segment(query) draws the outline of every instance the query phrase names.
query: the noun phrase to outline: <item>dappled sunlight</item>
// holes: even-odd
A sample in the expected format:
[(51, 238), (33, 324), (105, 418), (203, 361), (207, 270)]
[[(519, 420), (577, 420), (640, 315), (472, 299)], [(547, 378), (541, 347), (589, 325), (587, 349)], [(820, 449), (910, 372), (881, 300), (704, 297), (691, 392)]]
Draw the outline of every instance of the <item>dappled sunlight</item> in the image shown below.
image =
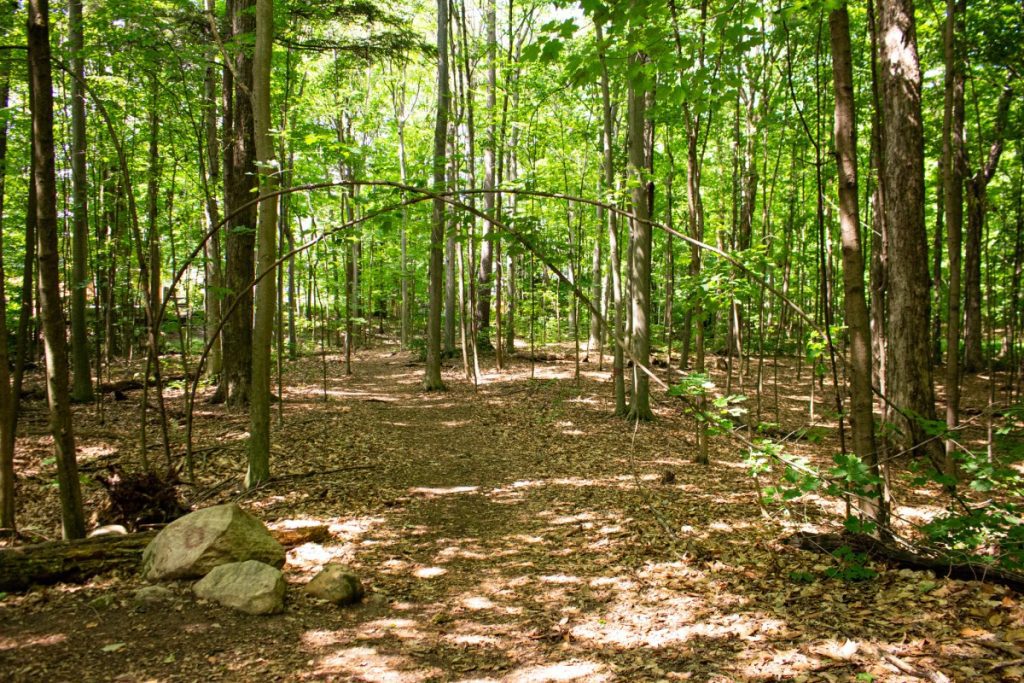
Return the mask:
[(490, 610), (495, 608), (495, 604), (489, 598), (482, 596), (469, 596), (461, 599), (461, 605), (466, 609), (474, 611), (479, 610)]
[(376, 639), (386, 636), (393, 636), (405, 640), (424, 640), (428, 636), (421, 628), (420, 624), (416, 620), (408, 618), (384, 618), (367, 622), (360, 625), (355, 629), (358, 636), (365, 639)]
[(419, 494), (428, 498), (449, 495), (465, 493), (472, 493), (479, 490), (479, 486), (453, 486), (451, 487), (412, 487), (407, 490), (411, 494)]
[(308, 574), (333, 561), (340, 560), (351, 561), (355, 556), (354, 552), (346, 546), (337, 545), (327, 546), (317, 543), (305, 543), (289, 550), (287, 554), (287, 564), (289, 568)]
[(612, 680), (613, 676), (604, 665), (590, 661), (568, 661), (551, 664), (530, 666), (515, 670), (502, 678), (503, 683), (557, 683), (571, 681), (585, 681), (589, 683), (601, 683)]
[(423, 579), (435, 579), (448, 573), (447, 569), (440, 567), (421, 567), (416, 569), (412, 572), (413, 576)]
[(16, 637), (0, 635), (0, 651), (21, 649), (55, 645), (65, 642), (67, 639), (67, 635), (62, 633), (54, 633), (52, 634)]
[(406, 656), (381, 654), (375, 647), (349, 647), (321, 657), (316, 660), (311, 674), (315, 676), (336, 675), (354, 676), (359, 680), (368, 683), (418, 683), (441, 675), (443, 672), (435, 667), (418, 668), (413, 660)]

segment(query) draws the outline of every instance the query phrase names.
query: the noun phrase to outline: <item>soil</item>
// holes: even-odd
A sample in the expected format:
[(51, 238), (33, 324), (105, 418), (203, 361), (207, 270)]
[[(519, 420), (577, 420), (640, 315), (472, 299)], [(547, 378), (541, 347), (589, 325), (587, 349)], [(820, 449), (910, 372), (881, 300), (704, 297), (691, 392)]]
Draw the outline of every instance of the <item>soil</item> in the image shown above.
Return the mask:
[[(273, 472), (278, 478), (254, 492), (242, 492), (247, 416), (202, 402), (196, 406), (196, 482), (181, 489), (188, 502), (206, 505), (236, 500), (273, 527), (312, 521), (330, 526), (330, 539), (292, 548), (285, 569), (290, 586), (285, 612), (257, 618), (193, 599), (188, 583), (172, 584), (173, 601), (137, 606), (132, 594), (144, 584), (135, 573), (105, 575), (80, 585), (42, 587), (0, 599), (0, 679), (16, 681), (355, 681), (399, 683), (426, 681), (676, 681), (797, 680), (812, 681), (1019, 680), (1024, 677), (1024, 613), (1017, 595), (999, 586), (874, 565), (876, 577), (856, 582), (827, 577), (838, 559), (800, 551), (780, 541), (795, 531), (835, 529), (842, 503), (810, 494), (785, 508), (762, 505), (741, 444), (727, 436), (713, 437), (711, 466), (694, 465), (694, 424), (674, 398), (658, 395), (654, 423), (634, 424), (613, 418), (608, 369), (584, 362), (577, 382), (573, 360), (536, 363), (519, 360), (497, 373), (490, 358), (478, 387), (464, 380), (460, 363), (445, 369), (447, 392), (421, 392), (422, 365), (392, 345), (358, 352), (348, 377), (338, 355), (310, 356), (286, 365), (283, 401), (274, 405)], [(43, 401), (28, 402), (18, 447), (19, 511), (22, 532), (37, 541), (60, 534)], [(113, 462), (138, 470), (139, 389), (123, 401), (76, 407), (81, 463), (87, 478)], [(307, 598), (298, 588), (331, 559), (344, 561), (360, 575), (369, 593), (361, 605), (340, 608)], [(765, 390), (763, 417), (787, 432), (808, 426), (809, 378), (785, 360), (776, 418), (773, 389)], [(896, 470), (897, 494), (908, 520), (919, 521), (939, 512), (938, 492), (908, 487), (910, 475), (902, 465)], [(834, 450), (835, 426), (824, 421), (815, 436), (791, 441), (789, 450), (824, 465)], [(184, 438), (181, 391), (167, 391), (175, 443)], [(89, 477), (84, 490), (88, 511), (101, 507), (104, 489)], [(818, 417), (832, 410), (828, 392), (816, 391)], [(148, 451), (153, 463), (163, 464), (161, 447)], [(984, 406), (984, 384), (971, 394)], [(161, 433), (151, 421), (150, 440)]]

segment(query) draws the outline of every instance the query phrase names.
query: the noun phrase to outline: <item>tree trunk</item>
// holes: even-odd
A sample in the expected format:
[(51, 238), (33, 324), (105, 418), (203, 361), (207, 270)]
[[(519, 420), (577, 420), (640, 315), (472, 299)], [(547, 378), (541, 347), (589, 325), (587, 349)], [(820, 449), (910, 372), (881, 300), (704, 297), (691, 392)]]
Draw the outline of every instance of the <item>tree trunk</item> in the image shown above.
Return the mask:
[(69, 0), (69, 28), (71, 59), (72, 179), (73, 247), (72, 251), (71, 316), (73, 385), (70, 398), (79, 402), (89, 402), (93, 400), (88, 334), (86, 324), (86, 289), (88, 277), (88, 229), (86, 157), (86, 123), (84, 77), (82, 0)]
[[(963, 220), (963, 171), (965, 166), (964, 145), (964, 72), (957, 41), (964, 8), (963, 0), (947, 0), (944, 34), (945, 86), (942, 163), (943, 179), (943, 211), (946, 225), (949, 280), (947, 318), (946, 411), (945, 418), (948, 429), (954, 429), (958, 424), (961, 374), (960, 357), (962, 224)], [(956, 445), (952, 440), (947, 440), (945, 467), (947, 476), (955, 476), (953, 456)]]
[[(872, 366), (870, 325), (864, 287), (864, 260), (860, 242), (855, 109), (848, 10), (844, 5), (830, 13), (829, 19), (835, 96), (834, 137), (836, 150), (846, 322), (849, 332), (850, 346), (849, 351), (850, 413), (854, 452), (878, 479), (882, 480), (875, 444), (871, 380)], [(872, 487), (870, 495), (857, 498), (863, 516), (883, 528), (888, 522), (887, 503), (884, 486)]]
[[(228, 111), (231, 121), (230, 130), (226, 130), (228, 152), (225, 167), (226, 214), (235, 216), (227, 224), (225, 285), (229, 293), (224, 302), (225, 311), (238, 301), (223, 330), (223, 370), (217, 395), (233, 406), (248, 405), (250, 397), (253, 340), (252, 336), (253, 294), (249, 286), (254, 274), (254, 263), (257, 208), (254, 204), (237, 213), (239, 208), (253, 199), (256, 187), (255, 147), (252, 102), (253, 68), (251, 56), (240, 48), (231, 58), (233, 65), (225, 78), (231, 90)], [(243, 45), (246, 41), (245, 36), (255, 30), (255, 0), (228, 0), (228, 11), (234, 39)]]
[[(220, 223), (220, 215), (217, 198), (220, 182), (220, 158), (217, 134), (217, 88), (214, 66), (209, 66), (206, 70), (204, 81), (204, 109), (203, 114), (207, 168), (207, 217), (211, 227)], [(221, 231), (217, 231), (205, 244), (205, 327), (207, 340), (213, 336), (220, 322), (222, 297), (221, 244)], [(211, 349), (206, 365), (208, 377), (217, 378), (222, 371), (222, 336), (218, 338)], [(206, 0), (206, 10), (212, 14), (215, 10), (215, 0)]]
[[(8, 129), (7, 120), (0, 121), (0, 341), (0, 392), (0, 534), (16, 531), (15, 481), (14, 454), (16, 421), (15, 400), (11, 390), (8, 351), (8, 334), (6, 280), (3, 255), (4, 239), (3, 233), (4, 201), (7, 171)], [(0, 64), (0, 110), (6, 110), (9, 101), (10, 61), (6, 60)], [(5, 18), (3, 28), (7, 29), (11, 19)], [(13, 11), (9, 16), (13, 18), (15, 8), (7, 8)]]
[(906, 446), (917, 446), (928, 438), (918, 419), (935, 420), (935, 408), (929, 340), (929, 293), (928, 252), (924, 213), (923, 133), (921, 111), (921, 75), (918, 61), (912, 0), (879, 0), (879, 18), (881, 85), (884, 137), (881, 183), (885, 189), (885, 225), (888, 236), (888, 330), (886, 364), (888, 397), (901, 413), (897, 421), (903, 430)]
[(54, 440), (64, 537), (68, 539), (80, 538), (86, 535), (78, 473), (68, 383), (68, 367), (66, 333), (61, 307), (53, 123), (53, 91), (49, 37), (49, 15), (48, 0), (31, 0), (28, 4), (28, 26), (27, 35), (31, 97), (34, 170), (33, 182), (35, 186), (40, 300), (46, 361), (46, 373), (51, 432)]
[[(647, 420), (654, 418), (650, 407), (649, 378), (645, 371), (650, 365), (650, 333), (649, 322), (650, 310), (652, 229), (650, 224), (651, 210), (648, 187), (644, 177), (648, 166), (651, 138), (649, 133), (648, 104), (652, 92), (639, 89), (631, 83), (629, 89), (628, 133), (629, 137), (628, 158), (631, 187), (631, 206), (634, 217), (631, 221), (631, 248), (630, 271), (632, 314), (632, 353), (634, 362), (632, 384), (633, 391), (628, 417), (632, 419)], [(643, 68), (648, 62), (647, 55), (635, 52), (630, 59), (631, 68)]]
[(248, 446), (248, 467), (245, 479), (246, 488), (251, 488), (269, 479), (271, 367), (271, 347), (274, 325), (276, 294), (275, 273), (278, 199), (273, 196), (278, 184), (272, 137), (270, 133), (270, 88), (274, 31), (273, 0), (256, 0), (255, 42), (252, 65), (252, 104), (256, 153), (260, 177), (260, 193), (258, 233), (258, 262), (257, 275), (261, 277), (256, 286), (256, 306), (253, 333), (253, 347), (250, 407), (250, 436)]
[(487, 92), (486, 97), (487, 119), (486, 138), (484, 148), (484, 212), (488, 218), (484, 220), (478, 278), (477, 325), (478, 345), (485, 349), (490, 348), (490, 323), (494, 244), (494, 222), (496, 203), (495, 199), (496, 137), (496, 50), (497, 46), (496, 33), (496, 0), (488, 0), (486, 11), (487, 49)]
[(1007, 83), (1000, 95), (994, 125), (993, 140), (987, 156), (978, 171), (967, 180), (968, 222), (964, 260), (965, 316), (964, 343), (964, 371), (975, 372), (983, 368), (981, 311), (982, 307), (981, 278), (982, 240), (987, 204), (987, 187), (994, 175), (1002, 152), (1006, 123), (1013, 94), (1012, 87)]
[[(615, 402), (615, 415), (626, 416), (627, 409), (625, 397), (624, 366), (624, 355), (621, 343), (624, 338), (623, 329), (624, 312), (622, 290), (620, 252), (618, 245), (618, 215), (613, 211), (607, 211), (613, 314), (613, 368), (612, 372)], [(603, 123), (602, 134), (603, 164), (603, 191), (610, 196), (614, 188), (614, 115), (610, 94), (610, 82), (605, 53), (604, 37), (601, 23), (596, 23), (595, 30), (601, 69), (601, 84)]]
[[(433, 202), (432, 226), (428, 269), (429, 291), (429, 309), (427, 325), (427, 347), (424, 389), (428, 391), (445, 389), (441, 376), (441, 322), (443, 287), (443, 245), (445, 237), (445, 207), (443, 199), (435, 198)], [(449, 99), (447, 36), (448, 30), (448, 0), (437, 0), (437, 46), (438, 54), (437, 77), (437, 108), (434, 133), (433, 186), (435, 192), (442, 192), (445, 187), (446, 143), (448, 121)]]

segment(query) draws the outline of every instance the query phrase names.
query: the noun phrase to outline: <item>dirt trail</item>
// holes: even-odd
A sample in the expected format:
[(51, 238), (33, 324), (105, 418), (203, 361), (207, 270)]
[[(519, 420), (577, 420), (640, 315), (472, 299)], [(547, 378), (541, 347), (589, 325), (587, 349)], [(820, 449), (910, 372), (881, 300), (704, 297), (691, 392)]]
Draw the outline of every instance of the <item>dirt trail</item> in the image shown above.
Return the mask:
[[(312, 518), (330, 523), (334, 540), (291, 550), (286, 571), (292, 587), (284, 614), (252, 618), (190, 599), (187, 584), (174, 587), (180, 599), (168, 607), (135, 608), (130, 593), (141, 584), (135, 576), (107, 576), (82, 587), (55, 587), (0, 601), (0, 679), (21, 681), (164, 680), (170, 681), (327, 680), (380, 682), (469, 681), (852, 680), (910, 680), (942, 672), (951, 680), (999, 680), (1019, 673), (1013, 665), (989, 671), (993, 663), (1014, 658), (1012, 634), (1024, 621), (1015, 598), (989, 586), (961, 583), (909, 572), (884, 571), (873, 581), (850, 583), (822, 578), (831, 560), (779, 546), (785, 524), (812, 523), (824, 514), (818, 500), (797, 509), (802, 518), (765, 520), (736, 446), (722, 440), (708, 469), (691, 465), (690, 424), (671, 403), (657, 405), (658, 421), (637, 428), (610, 417), (609, 383), (591, 367), (577, 387), (570, 363), (539, 365), (535, 380), (523, 362), (473, 388), (448, 371), (449, 392), (428, 395), (420, 391), (421, 370), (402, 353), (362, 352), (349, 378), (331, 358), (325, 404), (319, 359), (300, 360), (288, 373), (283, 426), (274, 430), (275, 473), (297, 473), (351, 466), (363, 468), (276, 483), (245, 502), (269, 522)], [(295, 589), (326, 561), (343, 558), (365, 578), (370, 597), (359, 607), (339, 609), (315, 603)], [(222, 443), (200, 470), (208, 485), (240, 469), (243, 416), (204, 406), (198, 444)], [(670, 485), (658, 481), (667, 469), (677, 477)], [(236, 495), (226, 489), (212, 504)]]

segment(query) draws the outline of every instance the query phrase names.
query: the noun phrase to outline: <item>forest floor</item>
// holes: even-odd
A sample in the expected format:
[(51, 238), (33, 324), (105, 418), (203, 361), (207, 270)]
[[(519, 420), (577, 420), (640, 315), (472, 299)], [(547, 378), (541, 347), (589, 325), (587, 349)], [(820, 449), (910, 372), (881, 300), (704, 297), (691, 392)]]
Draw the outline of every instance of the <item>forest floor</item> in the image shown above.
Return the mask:
[[(327, 356), (325, 400), (323, 363), (314, 355), (286, 365), (282, 424), (274, 429), (273, 474), (317, 475), (279, 479), (247, 496), (234, 485), (244, 471), (246, 416), (221, 406), (197, 405), (197, 483), (183, 494), (207, 505), (236, 499), (272, 526), (307, 519), (330, 525), (331, 540), (292, 548), (284, 571), (291, 585), (283, 614), (253, 617), (192, 599), (189, 584), (171, 585), (178, 598), (166, 606), (137, 607), (130, 598), (142, 583), (136, 574), (110, 574), (81, 585), (60, 585), (0, 596), (0, 679), (19, 681), (205, 681), (324, 680), (407, 683), (422, 681), (812, 681), (1021, 680), (1024, 676), (1024, 611), (1014, 593), (994, 584), (958, 581), (876, 564), (877, 577), (859, 582), (827, 578), (837, 559), (792, 548), (781, 540), (798, 530), (819, 530), (842, 519), (839, 503), (810, 495), (784, 511), (762, 508), (740, 444), (725, 436), (712, 439), (710, 466), (693, 465), (693, 422), (663, 392), (655, 399), (656, 422), (636, 425), (611, 417), (609, 374), (586, 362), (577, 384), (572, 360), (532, 364), (520, 358), (502, 373), (487, 369), (478, 388), (465, 381), (458, 363), (446, 369), (447, 393), (421, 392), (422, 366), (392, 345), (357, 352), (352, 376), (345, 376), (338, 356)], [(18, 448), (20, 519), (24, 532), (53, 539), (60, 528), (43, 401), (29, 402)], [(81, 466), (89, 476), (114, 461), (137, 468), (138, 390), (125, 401), (97, 406), (76, 406)], [(323, 564), (338, 558), (354, 568), (369, 589), (359, 606), (340, 608), (313, 601), (297, 589)], [(785, 431), (807, 426), (809, 384), (789, 365), (781, 369), (779, 424)], [(937, 512), (935, 492), (896, 486), (905, 516), (922, 519)], [(835, 448), (833, 430), (822, 428), (822, 438), (793, 441), (789, 450), (826, 464)], [(168, 391), (175, 441), (182, 438), (180, 392)], [(98, 508), (104, 491), (93, 482), (85, 487), (86, 509)], [(964, 400), (984, 405), (983, 383)], [(828, 411), (828, 394), (817, 397), (819, 414)]]

